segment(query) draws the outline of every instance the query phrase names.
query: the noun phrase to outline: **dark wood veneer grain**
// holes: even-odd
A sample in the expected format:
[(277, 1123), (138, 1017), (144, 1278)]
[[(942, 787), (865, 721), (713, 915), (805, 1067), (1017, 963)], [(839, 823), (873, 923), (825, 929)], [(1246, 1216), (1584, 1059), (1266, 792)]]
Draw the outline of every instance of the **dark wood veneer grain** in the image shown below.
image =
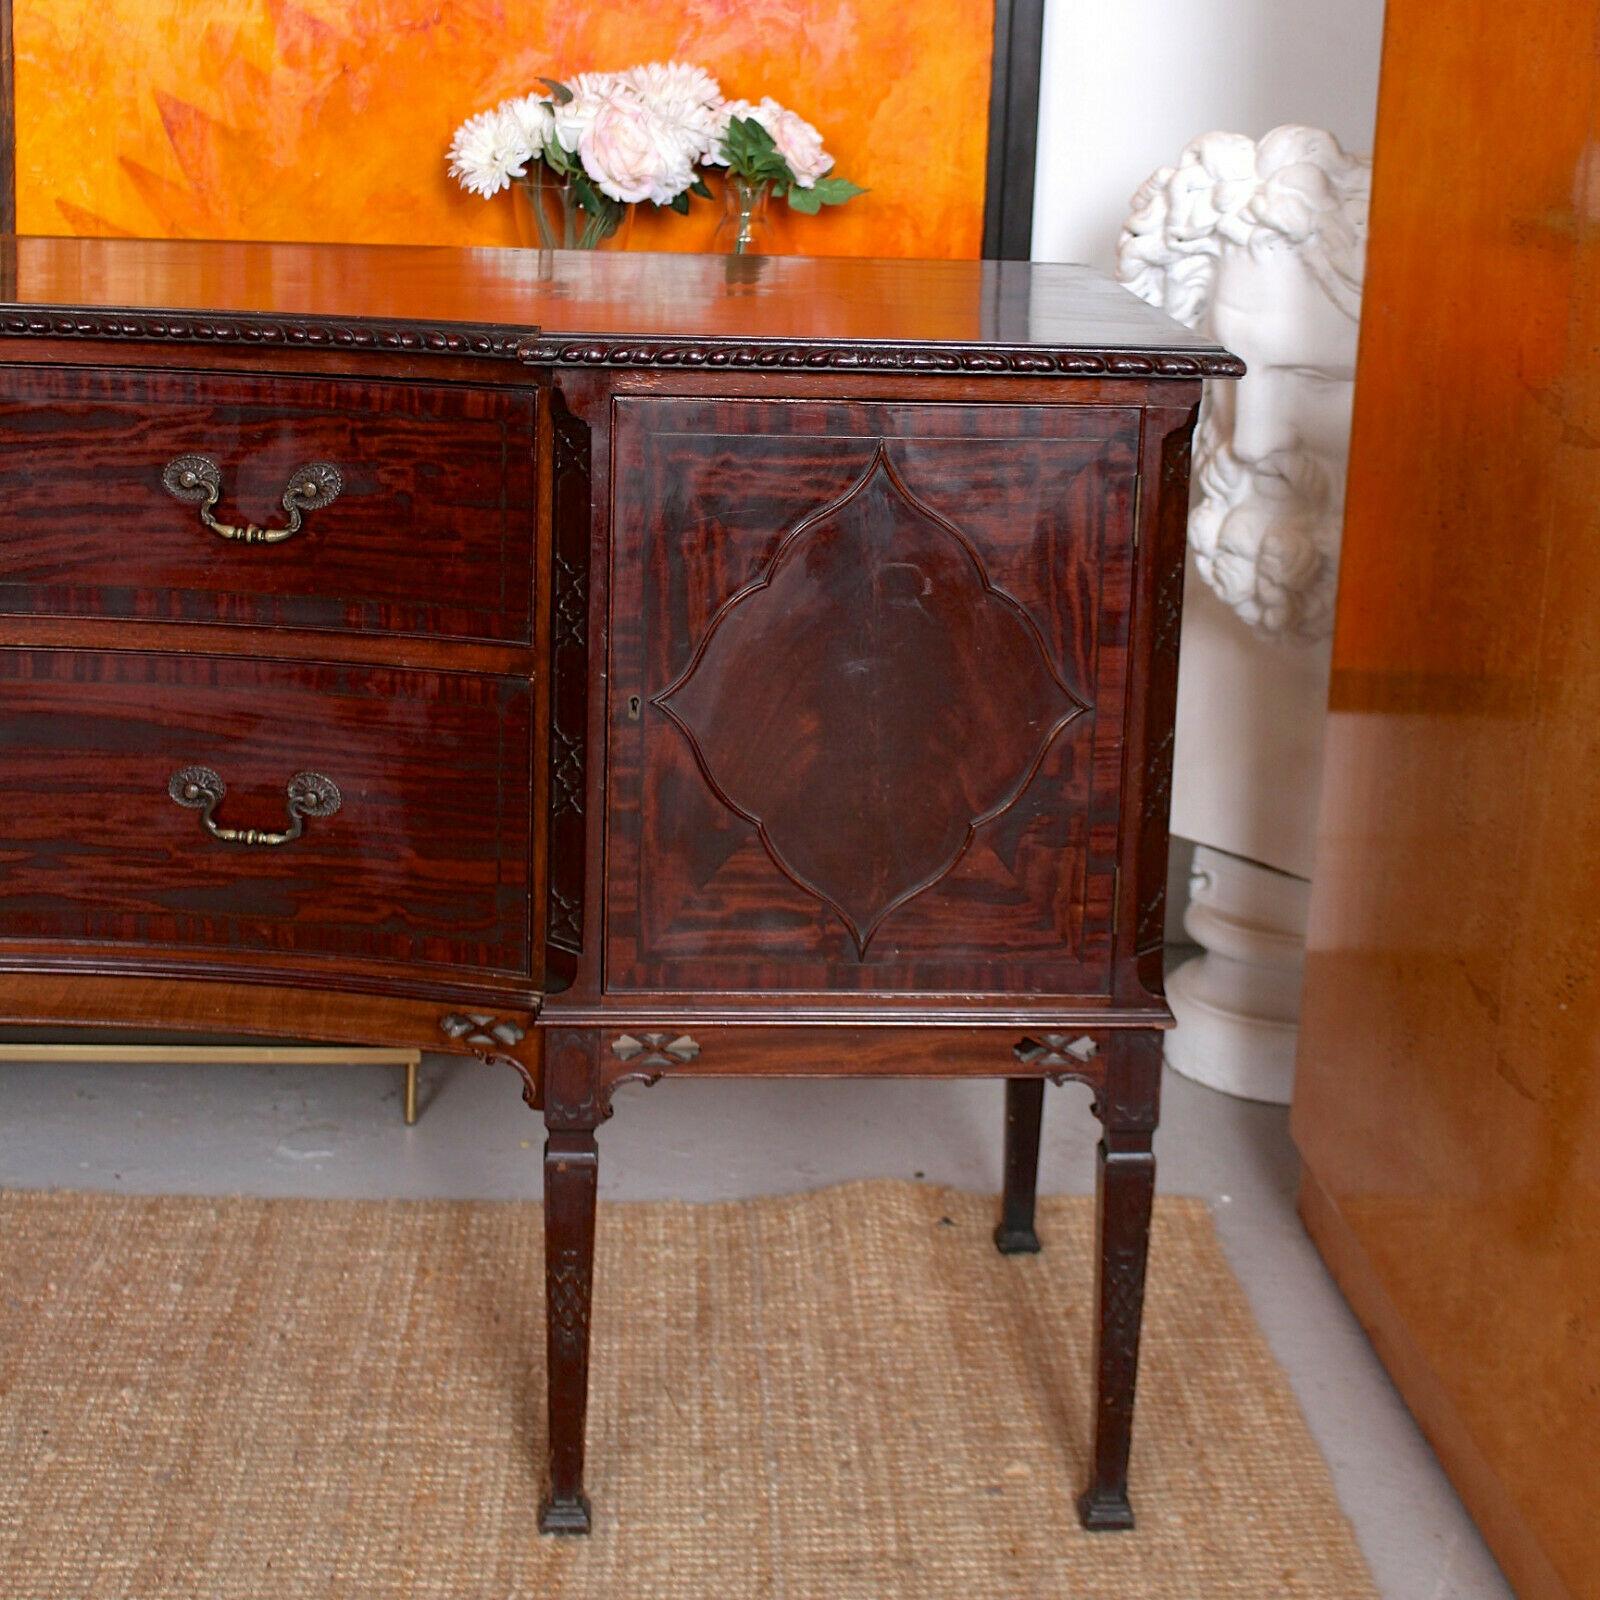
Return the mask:
[(1108, 987), (1132, 506), (1139, 413), (1114, 409), (665, 401), (617, 402), (614, 590), (611, 599), (607, 991), (1086, 993)]
[[(189, 621), (436, 635), (522, 642), (530, 641), (535, 498), (533, 396), (518, 390), (177, 372), (0, 367), (0, 613)], [(209, 457), (222, 471), (221, 521), (279, 527), (287, 521), (281, 498), (297, 467), (328, 461), (343, 475), (343, 487), (333, 504), (306, 513), (303, 530), (279, 545), (245, 545), (224, 541), (202, 525), (196, 507), (174, 499), (162, 486), (163, 468), (185, 454)]]
[[(0, 813), (0, 951), (38, 940), (135, 948), (249, 952), (258, 964), (292, 972), (307, 958), (337, 958), (526, 975), (532, 970), (526, 914), (531, 826), (526, 768), (531, 696), (526, 681), (442, 673), (189, 655), (0, 649), (0, 763), (6, 790)], [(303, 769), (327, 775), (342, 791), (343, 807), (332, 817), (308, 819), (302, 838), (276, 848), (227, 845), (207, 836), (197, 811), (176, 804), (167, 791), (173, 772), (197, 764), (216, 770), (228, 787), (217, 821), (237, 828), (282, 829), (287, 781)]]

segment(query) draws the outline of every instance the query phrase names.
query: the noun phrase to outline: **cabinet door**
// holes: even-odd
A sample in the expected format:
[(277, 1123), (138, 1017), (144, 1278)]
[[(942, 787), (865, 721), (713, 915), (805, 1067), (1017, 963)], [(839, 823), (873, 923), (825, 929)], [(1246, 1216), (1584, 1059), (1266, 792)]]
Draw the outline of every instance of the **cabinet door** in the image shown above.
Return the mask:
[(1132, 408), (627, 398), (616, 403), (612, 484), (614, 550), (610, 610), (606, 983), (612, 991), (1100, 995), (1108, 990), (1139, 415)]

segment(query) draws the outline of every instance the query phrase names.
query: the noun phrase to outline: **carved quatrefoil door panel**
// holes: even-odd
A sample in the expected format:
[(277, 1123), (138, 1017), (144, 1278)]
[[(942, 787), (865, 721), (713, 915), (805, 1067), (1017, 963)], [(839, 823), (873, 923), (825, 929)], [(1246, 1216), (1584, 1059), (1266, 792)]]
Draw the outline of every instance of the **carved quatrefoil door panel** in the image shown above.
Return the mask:
[(1058, 731), (1087, 708), (1056, 676), (1035, 626), (1017, 603), (994, 588), (972, 544), (909, 493), (881, 442), (862, 476), (838, 499), (803, 521), (783, 542), (761, 577), (721, 608), (684, 674), (654, 701), (680, 725), (710, 786), (727, 805), (751, 823), (780, 871), (837, 912), (862, 956), (885, 916), (947, 875), (979, 827), (1014, 804)]
[(615, 990), (1103, 992), (1109, 944), (1137, 414), (1119, 408), (973, 408), (865, 403), (711, 402), (681, 399), (621, 401), (616, 437), (610, 676), (613, 821), (607, 856), (607, 986)]

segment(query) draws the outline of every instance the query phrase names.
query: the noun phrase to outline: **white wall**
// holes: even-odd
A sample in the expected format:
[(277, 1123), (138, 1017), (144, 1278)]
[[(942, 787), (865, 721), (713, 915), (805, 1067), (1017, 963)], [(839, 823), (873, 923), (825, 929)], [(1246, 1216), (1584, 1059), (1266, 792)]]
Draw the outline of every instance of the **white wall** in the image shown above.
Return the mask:
[(1134, 189), (1157, 167), (1172, 162), (1190, 137), (1218, 128), (1258, 136), (1280, 123), (1297, 122), (1329, 128), (1352, 153), (1371, 153), (1384, 0), (1046, 0), (1033, 247), (1034, 259), (1086, 262), (1110, 271), (1119, 229)]

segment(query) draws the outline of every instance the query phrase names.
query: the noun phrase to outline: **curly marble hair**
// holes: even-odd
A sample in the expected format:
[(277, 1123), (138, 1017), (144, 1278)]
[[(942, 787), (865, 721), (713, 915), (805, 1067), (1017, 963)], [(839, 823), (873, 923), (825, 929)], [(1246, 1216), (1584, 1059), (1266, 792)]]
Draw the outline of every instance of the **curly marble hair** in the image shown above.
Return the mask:
[(1138, 190), (1119, 241), (1117, 275), (1137, 295), (1193, 327), (1201, 320), (1224, 243), (1257, 251), (1276, 237), (1302, 247), (1305, 264), (1336, 305), (1354, 320), (1358, 317), (1371, 175), (1371, 161), (1347, 154), (1328, 131), (1284, 124), (1257, 140), (1227, 132), (1208, 133), (1187, 144), (1176, 166), (1161, 167)]

